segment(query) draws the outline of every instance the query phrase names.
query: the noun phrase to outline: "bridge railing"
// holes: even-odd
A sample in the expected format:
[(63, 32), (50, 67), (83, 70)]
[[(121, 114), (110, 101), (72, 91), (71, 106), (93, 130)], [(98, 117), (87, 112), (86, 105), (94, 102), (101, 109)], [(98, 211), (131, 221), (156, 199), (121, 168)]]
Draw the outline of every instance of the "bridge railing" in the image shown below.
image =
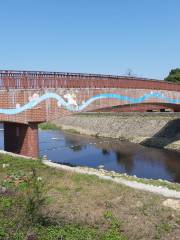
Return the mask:
[(102, 75), (98, 74), (89, 74), (67, 73), (50, 72), (22, 71), (0, 71), (0, 89), (33, 89), (56, 88), (121, 88), (158, 89), (174, 91), (180, 91), (180, 84), (175, 84), (163, 81), (133, 77), (125, 76)]

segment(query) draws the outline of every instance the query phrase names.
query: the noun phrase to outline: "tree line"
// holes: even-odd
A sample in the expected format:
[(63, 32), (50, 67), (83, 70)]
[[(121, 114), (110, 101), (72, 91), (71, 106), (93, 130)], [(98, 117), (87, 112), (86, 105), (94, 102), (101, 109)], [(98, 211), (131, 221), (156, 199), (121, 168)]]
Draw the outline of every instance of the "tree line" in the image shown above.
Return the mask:
[(172, 69), (169, 73), (169, 74), (164, 80), (169, 82), (180, 83), (180, 68), (174, 68), (176, 69)]

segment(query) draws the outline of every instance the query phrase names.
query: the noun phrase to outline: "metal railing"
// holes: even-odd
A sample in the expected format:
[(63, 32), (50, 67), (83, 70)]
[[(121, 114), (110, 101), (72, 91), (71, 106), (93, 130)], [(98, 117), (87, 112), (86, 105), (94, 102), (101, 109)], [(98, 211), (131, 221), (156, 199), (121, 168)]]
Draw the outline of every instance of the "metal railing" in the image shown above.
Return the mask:
[(77, 73), (57, 72), (35, 71), (24, 71), (4, 70), (0, 70), (0, 89), (24, 89), (59, 88), (141, 88), (158, 89), (162, 89), (174, 91), (180, 91), (180, 85), (162, 81), (158, 80), (142, 78), (127, 76), (105, 75), (101, 74), (91, 74)]

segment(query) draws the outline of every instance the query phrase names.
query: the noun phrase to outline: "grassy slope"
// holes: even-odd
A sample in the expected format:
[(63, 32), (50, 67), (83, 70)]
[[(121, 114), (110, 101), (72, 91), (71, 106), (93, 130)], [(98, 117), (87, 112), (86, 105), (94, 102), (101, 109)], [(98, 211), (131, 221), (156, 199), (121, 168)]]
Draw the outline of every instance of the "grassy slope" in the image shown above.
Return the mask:
[[(175, 239), (176, 236), (180, 236), (180, 212), (163, 207), (162, 203), (165, 198), (144, 192), (140, 192), (136, 190), (107, 181), (100, 180), (96, 177), (66, 172), (53, 169), (43, 165), (40, 161), (27, 160), (8, 156), (0, 156), (0, 181), (1, 185), (6, 185), (7, 193), (0, 193), (0, 239), (26, 239), (27, 234), (34, 234), (36, 238), (44, 240), (49, 239), (102, 239), (106, 240), (110, 239), (114, 240), (123, 239)], [(19, 176), (28, 176), (32, 170), (33, 166), (37, 171), (37, 175), (41, 177), (44, 185), (44, 194), (46, 198), (46, 204), (42, 211), (44, 221), (37, 223), (33, 223), (24, 217), (23, 209), (24, 203), (24, 199), (19, 197), (25, 188), (24, 182), (19, 181)], [(15, 181), (11, 185), (4, 180), (9, 176), (15, 176)], [(10, 164), (4, 168), (3, 164)]]
[(47, 122), (39, 124), (39, 128), (43, 130), (56, 130), (61, 128), (59, 127), (54, 124), (50, 122)]

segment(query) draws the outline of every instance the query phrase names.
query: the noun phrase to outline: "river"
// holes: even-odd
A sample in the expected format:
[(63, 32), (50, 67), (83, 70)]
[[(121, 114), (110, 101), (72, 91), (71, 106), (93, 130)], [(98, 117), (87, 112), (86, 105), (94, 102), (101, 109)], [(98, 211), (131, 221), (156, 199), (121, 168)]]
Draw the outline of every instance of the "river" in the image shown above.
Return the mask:
[[(92, 137), (69, 133), (58, 130), (39, 130), (39, 142), (40, 156), (42, 157), (46, 155), (49, 160), (58, 163), (73, 166), (86, 166), (94, 168), (102, 167), (106, 170), (113, 171), (120, 173), (126, 173), (129, 175), (136, 175), (137, 177), (144, 178), (161, 179), (180, 183), (180, 153), (175, 151), (169, 150), (146, 147), (136, 144), (124, 141), (121, 141), (112, 139)], [(4, 149), (3, 136), (3, 129), (0, 132), (0, 149)]]
[(69, 133), (57, 130), (39, 130), (40, 156), (46, 155), (51, 161), (72, 166), (86, 166), (95, 168), (102, 167), (106, 170), (113, 171), (120, 173), (126, 173), (129, 175), (135, 175), (142, 178), (162, 179), (174, 182), (180, 182), (180, 153), (175, 151), (146, 147), (136, 144), (128, 142), (103, 138), (98, 138)]

